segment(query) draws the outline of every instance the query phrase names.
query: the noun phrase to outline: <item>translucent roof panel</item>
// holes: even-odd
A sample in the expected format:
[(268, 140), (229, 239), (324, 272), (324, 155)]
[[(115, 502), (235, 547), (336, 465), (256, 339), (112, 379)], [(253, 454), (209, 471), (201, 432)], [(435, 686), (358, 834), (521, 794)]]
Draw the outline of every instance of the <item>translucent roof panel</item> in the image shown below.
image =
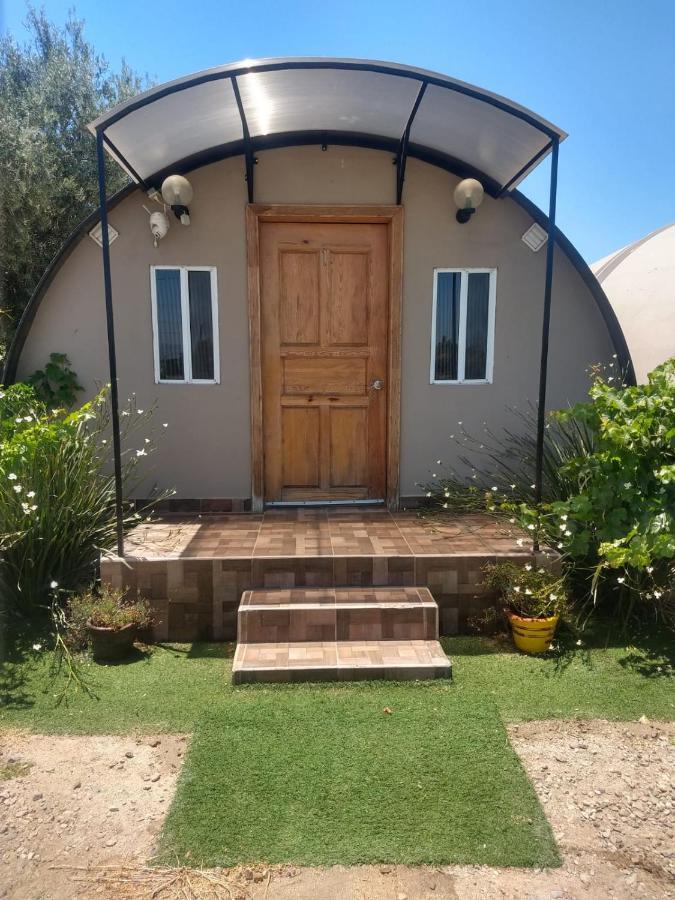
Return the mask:
[[(137, 181), (156, 183), (159, 176), (173, 169), (182, 171), (244, 150), (247, 127), (250, 152), (272, 146), (307, 143), (319, 133), (329, 144), (332, 139), (396, 152), (414, 112), (410, 134), (411, 153), (430, 162), (483, 177), (486, 188), (493, 193), (512, 188), (547, 154), (553, 139), (564, 139), (565, 133), (542, 118), (507, 99), (440, 74), (393, 63), (355, 59), (293, 58), (250, 60), (210, 69), (153, 88), (109, 110), (88, 126), (93, 133), (103, 132), (107, 149)], [(423, 86), (425, 91), (417, 109), (415, 103)]]
[(106, 135), (141, 178), (145, 179), (175, 162), (216, 146), (243, 140), (243, 131), (231, 81), (219, 79), (171, 93), (133, 111), (106, 128)]
[(415, 80), (366, 71), (291, 69), (245, 74), (237, 78), (249, 129), (252, 136), (312, 130), (356, 132), (395, 138), (401, 137), (420, 86)]
[(470, 163), (473, 167), (491, 176), (502, 186), (508, 184), (524, 165), (550, 142), (550, 137), (513, 114), (455, 91), (429, 84), (414, 120), (410, 138), (411, 142), (445, 153), (458, 160)]

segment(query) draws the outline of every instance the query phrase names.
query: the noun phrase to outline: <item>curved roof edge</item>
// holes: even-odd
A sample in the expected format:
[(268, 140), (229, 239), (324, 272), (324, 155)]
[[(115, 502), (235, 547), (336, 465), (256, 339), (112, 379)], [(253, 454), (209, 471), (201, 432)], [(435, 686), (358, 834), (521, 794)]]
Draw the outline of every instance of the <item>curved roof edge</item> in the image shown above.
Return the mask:
[[(79, 224), (67, 238), (43, 274), (23, 312), (9, 348), (2, 375), (2, 382), (8, 385), (14, 383), (21, 353), (40, 305), (51, 283), (78, 243), (99, 222), (101, 208), (97, 208)], [(636, 385), (634, 368), (626, 340), (617, 317), (603, 289), (586, 262), (568, 238), (557, 228), (556, 233), (556, 243), (568, 258), (590, 291), (606, 325), (617, 356), (618, 362), (627, 384)], [(508, 196), (529, 214), (535, 222), (548, 231), (548, 218), (544, 212), (519, 191), (514, 190)], [(131, 183), (112, 196), (106, 204), (109, 212), (136, 190), (141, 190), (138, 184)], [(450, 167), (446, 159), (433, 163), (426, 161), (461, 177), (464, 173)]]

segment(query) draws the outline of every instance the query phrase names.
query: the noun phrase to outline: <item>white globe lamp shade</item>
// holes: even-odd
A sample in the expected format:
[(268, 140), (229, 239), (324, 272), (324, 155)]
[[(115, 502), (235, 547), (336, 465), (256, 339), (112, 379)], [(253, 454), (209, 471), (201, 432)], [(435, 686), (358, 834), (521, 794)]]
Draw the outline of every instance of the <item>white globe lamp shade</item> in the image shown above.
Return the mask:
[(177, 206), (188, 207), (192, 201), (194, 194), (193, 189), (189, 181), (183, 176), (177, 174), (168, 176), (162, 183), (161, 192), (164, 202), (171, 207)]
[(455, 188), (453, 196), (455, 204), (458, 210), (457, 217), (457, 221), (461, 223), (467, 223), (471, 216), (483, 201), (484, 195), (484, 190), (482, 185), (477, 179), (471, 178), (466, 178), (459, 182)]

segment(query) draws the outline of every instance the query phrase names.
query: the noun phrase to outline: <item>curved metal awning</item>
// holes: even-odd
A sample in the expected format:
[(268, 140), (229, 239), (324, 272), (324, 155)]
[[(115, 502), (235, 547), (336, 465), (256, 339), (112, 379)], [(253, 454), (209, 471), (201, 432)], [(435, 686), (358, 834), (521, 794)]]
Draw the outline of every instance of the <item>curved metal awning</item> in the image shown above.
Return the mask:
[(503, 97), (437, 73), (392, 63), (351, 59), (313, 58), (245, 60), (211, 69), (160, 85), (111, 109), (88, 126), (92, 133), (101, 132), (107, 151), (143, 186), (156, 185), (169, 171), (185, 172), (219, 158), (245, 153), (250, 164), (252, 153), (266, 148), (313, 143), (341, 143), (392, 150), (402, 159), (408, 154), (463, 174), (476, 175), (493, 196), (513, 189), (550, 152), (553, 142), (565, 139), (566, 133), (527, 109)]

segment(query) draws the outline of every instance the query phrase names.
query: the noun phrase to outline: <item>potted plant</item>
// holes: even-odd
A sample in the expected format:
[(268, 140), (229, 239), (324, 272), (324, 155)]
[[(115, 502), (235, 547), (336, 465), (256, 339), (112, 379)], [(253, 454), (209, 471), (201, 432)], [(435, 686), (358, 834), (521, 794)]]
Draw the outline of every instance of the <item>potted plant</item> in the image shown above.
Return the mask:
[(91, 591), (71, 599), (69, 606), (69, 621), (73, 631), (82, 635), (91, 647), (93, 658), (97, 661), (110, 661), (122, 659), (130, 655), (139, 630), (146, 628), (151, 624), (151, 615), (148, 601), (138, 595), (128, 596), (125, 592), (102, 584), (98, 592)]
[(534, 654), (549, 650), (559, 622), (569, 605), (569, 597), (564, 575), (541, 567), (537, 568), (530, 564), (522, 565), (511, 562), (488, 564), (484, 567), (484, 582), (487, 587), (497, 591), (504, 605), (504, 613), (509, 622), (515, 646), (523, 652)]

